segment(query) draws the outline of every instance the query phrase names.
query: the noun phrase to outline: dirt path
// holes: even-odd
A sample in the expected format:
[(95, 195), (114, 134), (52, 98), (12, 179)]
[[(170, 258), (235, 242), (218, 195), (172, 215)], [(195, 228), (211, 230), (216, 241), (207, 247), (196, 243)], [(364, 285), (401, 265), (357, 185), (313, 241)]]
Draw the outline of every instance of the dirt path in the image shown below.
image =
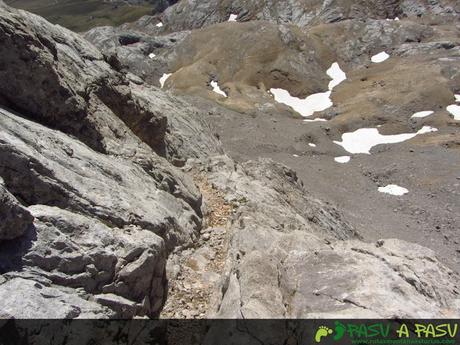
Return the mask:
[(205, 176), (201, 174), (194, 174), (194, 180), (202, 193), (205, 206), (205, 225), (201, 232), (200, 237), (195, 247), (172, 255), (169, 260), (167, 269), (169, 282), (169, 294), (165, 305), (160, 317), (165, 319), (178, 318), (205, 318), (209, 311), (212, 295), (212, 291), (216, 291), (215, 286), (219, 281), (224, 265), (228, 249), (227, 224), (233, 208), (224, 199), (222, 193), (209, 184)]

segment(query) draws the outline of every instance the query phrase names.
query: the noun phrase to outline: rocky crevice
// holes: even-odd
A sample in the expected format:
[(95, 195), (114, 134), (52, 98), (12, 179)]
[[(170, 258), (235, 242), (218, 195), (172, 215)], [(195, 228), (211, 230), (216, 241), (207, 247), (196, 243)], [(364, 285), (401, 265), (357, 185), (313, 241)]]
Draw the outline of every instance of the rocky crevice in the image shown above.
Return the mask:
[(228, 232), (231, 218), (233, 213), (233, 206), (224, 199), (222, 193), (208, 182), (206, 176), (202, 173), (193, 172), (193, 169), (188, 171), (192, 175), (203, 196), (204, 212), (204, 225), (197, 240), (192, 247), (172, 254), (168, 259), (167, 271), (168, 285), (168, 294), (165, 305), (161, 313), (161, 318), (203, 318), (207, 317), (212, 305), (217, 284), (222, 274), (228, 249), (229, 236)]

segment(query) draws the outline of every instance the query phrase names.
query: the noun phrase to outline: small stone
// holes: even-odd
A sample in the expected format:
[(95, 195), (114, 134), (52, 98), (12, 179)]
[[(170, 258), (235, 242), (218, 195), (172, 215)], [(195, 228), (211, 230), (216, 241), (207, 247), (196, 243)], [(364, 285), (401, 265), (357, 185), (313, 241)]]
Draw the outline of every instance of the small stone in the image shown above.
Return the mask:
[(211, 237), (209, 233), (204, 233), (206, 234), (203, 234), (202, 238), (204, 241), (208, 241), (210, 238)]

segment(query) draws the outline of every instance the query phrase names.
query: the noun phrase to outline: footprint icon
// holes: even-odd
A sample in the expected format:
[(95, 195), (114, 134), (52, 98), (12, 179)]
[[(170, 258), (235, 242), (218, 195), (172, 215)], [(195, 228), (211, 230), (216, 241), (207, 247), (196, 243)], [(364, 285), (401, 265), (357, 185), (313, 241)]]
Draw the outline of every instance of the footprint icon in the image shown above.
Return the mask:
[(332, 334), (333, 332), (333, 330), (325, 326), (320, 326), (317, 331), (315, 335), (315, 341), (318, 343), (320, 343), (323, 337), (325, 337)]

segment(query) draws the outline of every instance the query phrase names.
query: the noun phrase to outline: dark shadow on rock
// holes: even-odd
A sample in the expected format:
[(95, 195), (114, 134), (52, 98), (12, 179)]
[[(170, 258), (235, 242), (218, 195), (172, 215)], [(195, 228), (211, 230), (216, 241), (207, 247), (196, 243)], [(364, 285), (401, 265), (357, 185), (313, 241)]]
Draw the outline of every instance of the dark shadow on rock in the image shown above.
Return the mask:
[(33, 244), (37, 239), (36, 227), (32, 223), (28, 228), (23, 236), (12, 240), (4, 241), (0, 242), (0, 274), (2, 274), (13, 271), (20, 271), (24, 266), (23, 257), (28, 253), (31, 248)]

